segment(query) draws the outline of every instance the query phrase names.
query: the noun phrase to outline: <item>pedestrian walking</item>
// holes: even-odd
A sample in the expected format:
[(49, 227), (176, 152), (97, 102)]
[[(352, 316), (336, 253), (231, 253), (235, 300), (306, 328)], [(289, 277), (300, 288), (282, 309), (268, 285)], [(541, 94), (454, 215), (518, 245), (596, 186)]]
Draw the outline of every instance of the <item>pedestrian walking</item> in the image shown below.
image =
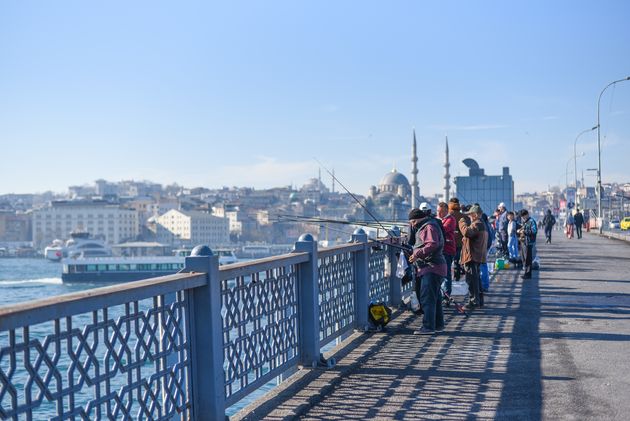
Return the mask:
[(546, 214), (542, 222), (546, 239), (546, 243), (550, 245), (552, 238), (552, 231), (553, 227), (556, 223), (555, 217), (552, 214), (550, 209), (548, 209)]
[(582, 229), (584, 222), (583, 214), (580, 211), (578, 207), (574, 216), (575, 229), (577, 238), (580, 239), (582, 238)]
[(573, 215), (570, 210), (567, 213), (567, 217), (565, 221), (565, 231), (567, 238), (572, 239), (574, 234), (574, 227), (575, 221)]

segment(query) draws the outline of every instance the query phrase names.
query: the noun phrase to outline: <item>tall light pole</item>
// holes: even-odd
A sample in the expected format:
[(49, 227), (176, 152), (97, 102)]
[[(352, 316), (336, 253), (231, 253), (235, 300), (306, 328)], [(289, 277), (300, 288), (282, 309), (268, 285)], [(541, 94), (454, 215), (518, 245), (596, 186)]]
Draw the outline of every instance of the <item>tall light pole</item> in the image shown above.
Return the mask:
[(600, 106), (601, 98), (605, 90), (612, 85), (621, 82), (630, 80), (630, 75), (628, 77), (611, 82), (602, 89), (598, 98), (597, 115), (597, 126), (598, 148), (598, 160), (597, 183), (597, 191), (596, 191), (598, 199), (598, 218), (599, 232), (601, 233), (603, 229), (601, 198), (601, 147), (600, 134), (601, 130), (600, 119)]
[(598, 126), (594, 126), (594, 127), (585, 130), (579, 133), (575, 139), (574, 144), (574, 177), (575, 181), (576, 197), (576, 204), (579, 204), (579, 197), (577, 193), (577, 163), (576, 165), (577, 159), (576, 149), (577, 139), (584, 134), (594, 130), (598, 128)]
[[(575, 160), (577, 156), (573, 155), (575, 156), (569, 158), (567, 161), (565, 171), (565, 182), (566, 186), (565, 189), (565, 193), (567, 200), (567, 206), (569, 202), (568, 191), (569, 184), (568, 181), (568, 166), (571, 160)], [(583, 152), (578, 156), (583, 156), (586, 154)], [(577, 192), (577, 187), (576, 189), (576, 194)]]

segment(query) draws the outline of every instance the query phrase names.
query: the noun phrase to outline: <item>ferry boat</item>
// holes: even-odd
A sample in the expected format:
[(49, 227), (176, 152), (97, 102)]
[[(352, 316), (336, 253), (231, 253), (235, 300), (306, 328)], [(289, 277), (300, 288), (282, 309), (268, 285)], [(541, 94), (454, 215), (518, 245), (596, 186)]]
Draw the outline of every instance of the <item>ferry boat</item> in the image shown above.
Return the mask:
[[(127, 282), (174, 274), (184, 268), (186, 254), (178, 250), (178, 255), (172, 256), (150, 257), (97, 257), (93, 258), (85, 257), (67, 258), (62, 260), (63, 265), (61, 278), (63, 282)], [(237, 263), (237, 258), (230, 249), (218, 249), (214, 252), (219, 255), (219, 265)]]
[(80, 231), (74, 231), (70, 233), (70, 238), (64, 245), (62, 240), (54, 240), (51, 245), (47, 246), (44, 250), (44, 255), (46, 259), (53, 261), (59, 261), (67, 257), (105, 257), (112, 256), (112, 251), (110, 247), (106, 245), (105, 241), (99, 238), (91, 237), (88, 232)]

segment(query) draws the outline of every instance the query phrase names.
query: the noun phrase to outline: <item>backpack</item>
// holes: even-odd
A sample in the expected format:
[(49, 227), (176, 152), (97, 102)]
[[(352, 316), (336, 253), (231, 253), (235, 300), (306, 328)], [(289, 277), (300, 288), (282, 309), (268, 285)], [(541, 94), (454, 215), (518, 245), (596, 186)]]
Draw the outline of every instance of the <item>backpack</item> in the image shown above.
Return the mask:
[(372, 324), (378, 327), (383, 327), (387, 325), (391, 319), (392, 310), (386, 306), (384, 302), (373, 302), (368, 306), (369, 319)]

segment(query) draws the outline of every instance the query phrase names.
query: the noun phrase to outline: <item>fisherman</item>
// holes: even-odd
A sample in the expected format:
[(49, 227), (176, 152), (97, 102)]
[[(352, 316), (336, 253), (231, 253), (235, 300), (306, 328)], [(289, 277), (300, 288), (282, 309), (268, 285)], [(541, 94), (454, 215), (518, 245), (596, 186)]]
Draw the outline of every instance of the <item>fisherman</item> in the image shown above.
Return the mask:
[(440, 221), (432, 217), (430, 208), (428, 204), (422, 203), (420, 208), (412, 209), (409, 215), (410, 226), (416, 233), (413, 251), (408, 261), (414, 263), (418, 271), (418, 278), (421, 282), (420, 291), (420, 302), (424, 312), (422, 327), (413, 334), (430, 335), (444, 329), (444, 320), (441, 300), (440, 287), (443, 279), (446, 275), (446, 261), (443, 255), (443, 250), (445, 242)]
[[(444, 282), (444, 288), (447, 296), (450, 297), (452, 290), (452, 264), (457, 252), (457, 249), (455, 237), (457, 229), (457, 222), (454, 216), (448, 213), (448, 204), (444, 202), (440, 202), (438, 205), (438, 209), (437, 216), (441, 221), (445, 236), (445, 242), (443, 252), (446, 261), (447, 269), (446, 278)], [(450, 306), (450, 300), (445, 297), (443, 301), (443, 305)]]
[(521, 245), (522, 260), (524, 265), (524, 273), (522, 276), (523, 279), (531, 279), (532, 264), (533, 258), (533, 249), (535, 245), (537, 232), (537, 225), (535, 220), (529, 216), (529, 212), (525, 209), (521, 209), (520, 213), (522, 220), (522, 227), (517, 231)]
[(465, 218), (460, 218), (458, 222), (459, 229), (463, 237), (463, 243), (461, 255), (461, 263), (465, 265), (466, 279), (469, 289), (469, 300), (464, 308), (470, 309), (483, 306), (483, 297), (481, 292), (480, 277), (480, 264), (486, 264), (488, 233), (481, 219), (482, 211), (479, 206), (473, 205), (466, 214), (470, 217), (470, 222), (467, 222)]
[[(453, 259), (453, 278), (455, 281), (459, 281), (461, 276), (464, 272), (462, 265), (460, 263), (460, 259), (462, 247), (462, 235), (458, 228), (455, 232), (456, 251), (455, 255)], [(469, 219), (461, 212), (460, 205), (458, 198), (454, 197), (449, 200), (448, 206), (449, 214), (454, 217), (455, 221), (459, 221), (463, 217)]]
[(507, 212), (506, 205), (502, 201), (498, 206), (499, 215), (496, 221), (496, 227), (498, 235), (500, 250), (500, 255), (505, 258), (509, 257), (508, 247), (507, 216)]

